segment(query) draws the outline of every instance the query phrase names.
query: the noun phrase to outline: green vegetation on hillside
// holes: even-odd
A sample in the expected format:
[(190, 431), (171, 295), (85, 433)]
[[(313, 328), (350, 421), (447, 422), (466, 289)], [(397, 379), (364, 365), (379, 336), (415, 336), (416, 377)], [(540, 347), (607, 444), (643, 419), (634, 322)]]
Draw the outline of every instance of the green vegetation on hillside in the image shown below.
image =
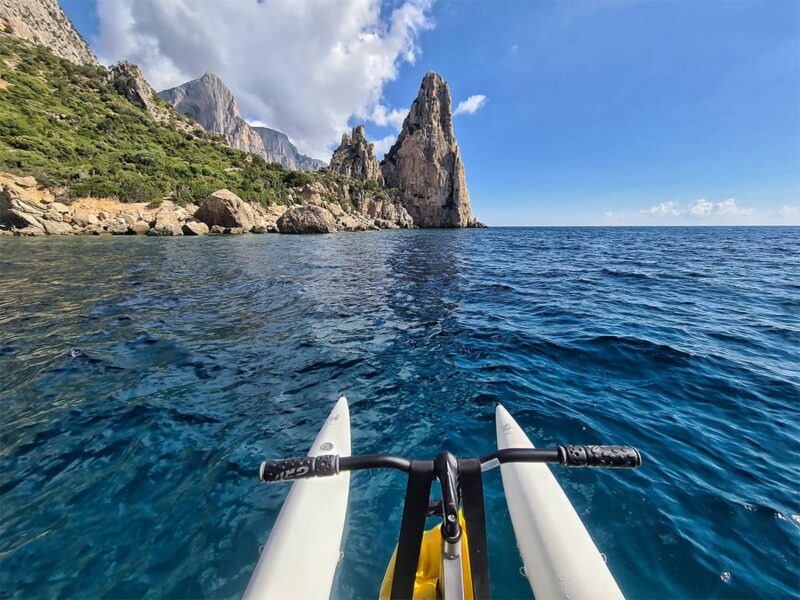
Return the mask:
[(287, 189), (318, 180), (328, 183), (345, 180), (333, 173), (310, 173), (286, 170), (261, 158), (220, 144), (219, 136), (201, 131), (187, 132), (176, 126), (184, 118), (176, 115), (173, 122), (160, 122), (119, 94), (109, 82), (107, 69), (96, 66), (80, 66), (55, 56), (44, 47), (32, 45), (0, 34), (0, 169), (35, 177), (41, 185), (64, 187), (67, 196), (116, 197), (126, 201), (158, 202), (162, 197), (171, 196), (179, 202), (200, 200), (216, 189), (227, 188), (246, 200), (265, 204), (285, 203)]

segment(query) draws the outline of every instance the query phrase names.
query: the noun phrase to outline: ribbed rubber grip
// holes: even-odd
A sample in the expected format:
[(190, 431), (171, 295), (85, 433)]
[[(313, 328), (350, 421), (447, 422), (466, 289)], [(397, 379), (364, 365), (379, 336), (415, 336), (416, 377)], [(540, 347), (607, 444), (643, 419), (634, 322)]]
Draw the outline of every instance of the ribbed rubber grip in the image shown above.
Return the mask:
[(335, 475), (339, 473), (339, 455), (320, 455), (313, 457), (306, 457), (262, 462), (259, 475), (261, 482), (277, 482)]
[(642, 463), (641, 455), (637, 449), (629, 446), (582, 445), (558, 445), (559, 462), (562, 466), (575, 467), (638, 468)]

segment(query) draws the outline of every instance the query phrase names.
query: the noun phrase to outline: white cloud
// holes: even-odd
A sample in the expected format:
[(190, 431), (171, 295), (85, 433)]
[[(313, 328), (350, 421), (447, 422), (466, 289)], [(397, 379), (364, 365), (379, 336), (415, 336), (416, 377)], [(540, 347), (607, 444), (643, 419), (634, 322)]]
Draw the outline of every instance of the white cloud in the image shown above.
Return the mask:
[(786, 220), (788, 225), (789, 222), (794, 223), (800, 223), (800, 205), (782, 205), (778, 211), (778, 215)]
[(680, 209), (677, 203), (672, 201), (667, 202), (663, 202), (642, 211), (643, 214), (654, 216), (678, 216), (681, 214)]
[(458, 104), (453, 114), (455, 115), (464, 114), (473, 114), (485, 104), (487, 97), (481, 93), (477, 95), (473, 95)]
[(719, 202), (712, 202), (705, 199), (699, 199), (691, 203), (685, 208), (675, 201), (662, 202), (641, 211), (642, 214), (652, 217), (681, 217), (700, 220), (717, 217), (733, 217), (753, 215), (754, 211), (748, 208), (740, 208), (733, 197)]
[(302, 152), (324, 159), (329, 153), (328, 145), (337, 142), (353, 116), (395, 126), (402, 121), (403, 111), (382, 106), (383, 85), (397, 77), (401, 63), (414, 63), (419, 52), (417, 41), (420, 32), (433, 27), (429, 14), (432, 0), (399, 0), (392, 11), (382, 10), (380, 0), (271, 0), (267, 3), (254, 0), (96, 0), (100, 27), (97, 50), (104, 63), (128, 58), (139, 65), (152, 85), (159, 91), (200, 76), (209, 69), (217, 73), (234, 92), (245, 116), (289, 134)]
[(675, 201), (663, 202), (635, 213), (621, 213), (615, 214), (623, 224), (632, 225), (642, 224), (687, 225), (800, 225), (800, 205), (762, 206), (758, 208), (741, 207), (733, 197), (719, 201), (710, 201), (706, 199), (699, 199), (685, 204)]
[(389, 110), (381, 104), (379, 104), (374, 107), (372, 113), (368, 116), (369, 120), (380, 126), (392, 126), (398, 131), (401, 129), (404, 119), (408, 115), (409, 109), (395, 109)]
[(386, 152), (388, 152), (391, 147), (395, 142), (398, 136), (395, 135), (388, 135), (383, 138), (379, 140), (372, 141), (377, 158), (380, 160)]
[(738, 207), (735, 199), (731, 198), (716, 203), (703, 199), (697, 200), (688, 207), (688, 214), (697, 217), (727, 216), (731, 216), (752, 214), (752, 209), (743, 209)]

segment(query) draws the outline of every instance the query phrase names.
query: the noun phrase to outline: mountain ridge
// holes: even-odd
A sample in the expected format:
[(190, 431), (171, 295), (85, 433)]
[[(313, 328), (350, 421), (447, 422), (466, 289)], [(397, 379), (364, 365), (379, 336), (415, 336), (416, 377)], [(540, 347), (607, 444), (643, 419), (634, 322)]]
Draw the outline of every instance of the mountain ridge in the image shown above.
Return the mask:
[(235, 148), (261, 156), (268, 161), (277, 163), (286, 168), (296, 170), (315, 171), (326, 166), (325, 162), (300, 154), (285, 133), (270, 128), (250, 126), (243, 118), (236, 98), (221, 78), (215, 72), (207, 71), (203, 76), (157, 93), (159, 97), (173, 106), (178, 112), (190, 116), (208, 131), (220, 134)]
[(251, 128), (258, 133), (264, 144), (267, 154), (267, 160), (271, 160), (280, 164), (286, 168), (307, 171), (316, 171), (329, 166), (324, 161), (312, 158), (302, 154), (298, 150), (291, 142), (287, 134), (268, 127), (250, 125)]

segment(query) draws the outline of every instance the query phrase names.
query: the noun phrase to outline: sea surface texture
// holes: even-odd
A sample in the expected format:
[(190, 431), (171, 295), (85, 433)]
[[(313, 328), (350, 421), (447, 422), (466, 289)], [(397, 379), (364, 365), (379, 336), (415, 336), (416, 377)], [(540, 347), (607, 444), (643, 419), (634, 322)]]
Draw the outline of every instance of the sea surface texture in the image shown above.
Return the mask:
[[(304, 455), (339, 394), (349, 397), (354, 453), (390, 452), (425, 459), (443, 448), (465, 457), (495, 450), (494, 406), (502, 402), (540, 447), (560, 443), (628, 443), (641, 449), (645, 464), (638, 470), (553, 469), (628, 598), (783, 598), (800, 596), (800, 352), (800, 228), (518, 229), (452, 231), (391, 231), (321, 236), (256, 236), (167, 239), (143, 238), (0, 239), (0, 598), (237, 598), (243, 593), (289, 487), (257, 483), (257, 469), (263, 459)], [(396, 541), (405, 481), (397, 472), (364, 472), (353, 475), (343, 554), (333, 592), (335, 598), (375, 598)], [(496, 598), (530, 598), (497, 470), (485, 474), (492, 586)]]

